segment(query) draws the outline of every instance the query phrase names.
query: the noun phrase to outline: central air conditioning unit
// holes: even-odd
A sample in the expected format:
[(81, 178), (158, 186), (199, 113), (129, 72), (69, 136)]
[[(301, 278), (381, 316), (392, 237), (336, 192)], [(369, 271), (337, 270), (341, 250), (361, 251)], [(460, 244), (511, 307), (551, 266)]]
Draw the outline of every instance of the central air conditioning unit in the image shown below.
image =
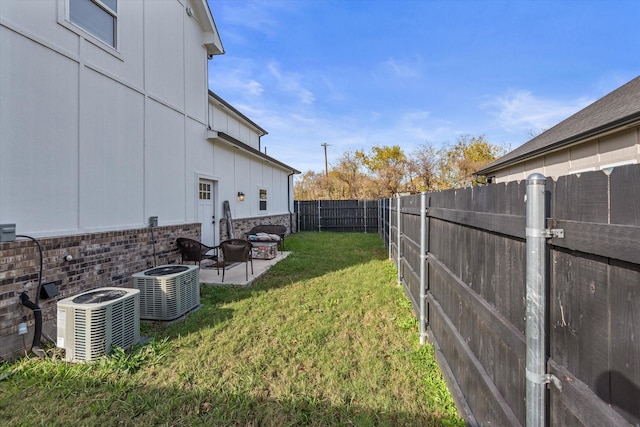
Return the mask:
[(139, 291), (135, 289), (105, 287), (82, 293), (78, 295), (63, 299), (57, 302), (57, 347), (65, 349), (65, 360), (70, 362), (91, 361), (110, 353), (114, 345), (127, 349), (138, 342), (140, 338)]
[(133, 274), (133, 288), (140, 290), (140, 318), (146, 320), (155, 320), (168, 321), (173, 320), (200, 306), (199, 265), (165, 265)]

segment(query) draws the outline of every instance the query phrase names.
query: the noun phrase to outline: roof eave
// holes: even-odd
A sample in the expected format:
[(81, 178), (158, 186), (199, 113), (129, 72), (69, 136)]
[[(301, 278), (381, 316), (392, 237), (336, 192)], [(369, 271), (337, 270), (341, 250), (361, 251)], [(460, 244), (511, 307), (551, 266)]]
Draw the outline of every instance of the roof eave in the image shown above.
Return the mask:
[(300, 174), (301, 172), (282, 162), (281, 162), (274, 158), (265, 154), (258, 150), (222, 132), (211, 130), (207, 131), (206, 139), (215, 141), (216, 140), (222, 141), (227, 144), (248, 153), (253, 156), (273, 164), (294, 174)]
[(257, 130), (261, 137), (268, 134), (268, 132), (262, 128), (238, 110), (233, 106), (218, 95), (214, 91), (209, 90), (209, 96), (221, 104), (225, 108), (231, 111), (240, 118), (245, 121)]
[(640, 125), (640, 111), (633, 114), (601, 126), (548, 145), (540, 149), (524, 153), (505, 162), (500, 162), (500, 159), (483, 169), (479, 170), (474, 174), (483, 176), (515, 165), (571, 146), (608, 135), (619, 131), (623, 128), (629, 128)]
[(203, 33), (203, 44), (209, 56), (220, 55), (225, 53), (220, 36), (208, 4), (206, 0), (194, 0), (193, 5), (195, 9), (194, 13)]

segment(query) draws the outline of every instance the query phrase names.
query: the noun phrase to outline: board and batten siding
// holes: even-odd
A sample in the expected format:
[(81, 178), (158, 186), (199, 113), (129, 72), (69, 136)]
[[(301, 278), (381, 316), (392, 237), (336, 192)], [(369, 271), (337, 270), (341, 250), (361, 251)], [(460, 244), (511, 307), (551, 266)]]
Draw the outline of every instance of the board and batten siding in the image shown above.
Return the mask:
[(209, 107), (209, 124), (212, 129), (216, 131), (222, 132), (248, 145), (256, 150), (260, 151), (260, 134), (258, 130), (242, 121), (229, 109), (215, 99), (210, 98)]
[[(261, 158), (249, 155), (244, 152), (221, 140), (217, 139), (212, 142), (214, 149), (213, 161), (216, 179), (218, 183), (219, 201), (229, 200), (232, 218), (244, 218), (285, 214), (290, 213), (289, 200), (289, 171), (276, 166)], [(261, 188), (267, 190), (267, 211), (259, 211), (259, 192)], [(245, 193), (245, 201), (237, 201), (237, 192)]]
[[(1, 118), (0, 135), (0, 217), (3, 222), (15, 222), (20, 233), (38, 236), (59, 235), (145, 226), (149, 216), (158, 216), (161, 224), (182, 223), (195, 220), (194, 184), (192, 150), (201, 151), (207, 148), (191, 148), (195, 144), (206, 144), (204, 137), (208, 123), (207, 54), (200, 25), (184, 11), (191, 1), (137, 2), (119, 1), (117, 51), (104, 45), (65, 22), (62, 12), (65, 1), (43, 2), (1, 2), (0, 47), (4, 61), (0, 61)], [(214, 175), (211, 161), (208, 166), (198, 165), (203, 174)]]

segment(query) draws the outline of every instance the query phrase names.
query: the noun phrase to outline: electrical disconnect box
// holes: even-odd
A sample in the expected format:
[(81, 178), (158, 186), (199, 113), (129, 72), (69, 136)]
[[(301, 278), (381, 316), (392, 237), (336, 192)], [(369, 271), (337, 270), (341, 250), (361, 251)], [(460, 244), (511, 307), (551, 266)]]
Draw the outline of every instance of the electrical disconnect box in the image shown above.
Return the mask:
[(149, 226), (152, 227), (157, 227), (158, 225), (158, 217), (156, 216), (153, 216), (149, 217)]
[(0, 224), (0, 242), (11, 242), (16, 240), (16, 224)]

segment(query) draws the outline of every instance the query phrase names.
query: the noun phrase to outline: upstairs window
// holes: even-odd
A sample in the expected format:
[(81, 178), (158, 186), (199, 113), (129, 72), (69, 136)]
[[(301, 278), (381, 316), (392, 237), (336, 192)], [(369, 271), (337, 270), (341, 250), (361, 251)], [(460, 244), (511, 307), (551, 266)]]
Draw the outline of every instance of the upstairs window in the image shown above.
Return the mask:
[(263, 189), (259, 189), (259, 210), (262, 211), (266, 211), (267, 209), (267, 190)]
[(69, 20), (73, 23), (114, 48), (116, 48), (117, 22), (117, 4), (118, 0), (69, 0)]

